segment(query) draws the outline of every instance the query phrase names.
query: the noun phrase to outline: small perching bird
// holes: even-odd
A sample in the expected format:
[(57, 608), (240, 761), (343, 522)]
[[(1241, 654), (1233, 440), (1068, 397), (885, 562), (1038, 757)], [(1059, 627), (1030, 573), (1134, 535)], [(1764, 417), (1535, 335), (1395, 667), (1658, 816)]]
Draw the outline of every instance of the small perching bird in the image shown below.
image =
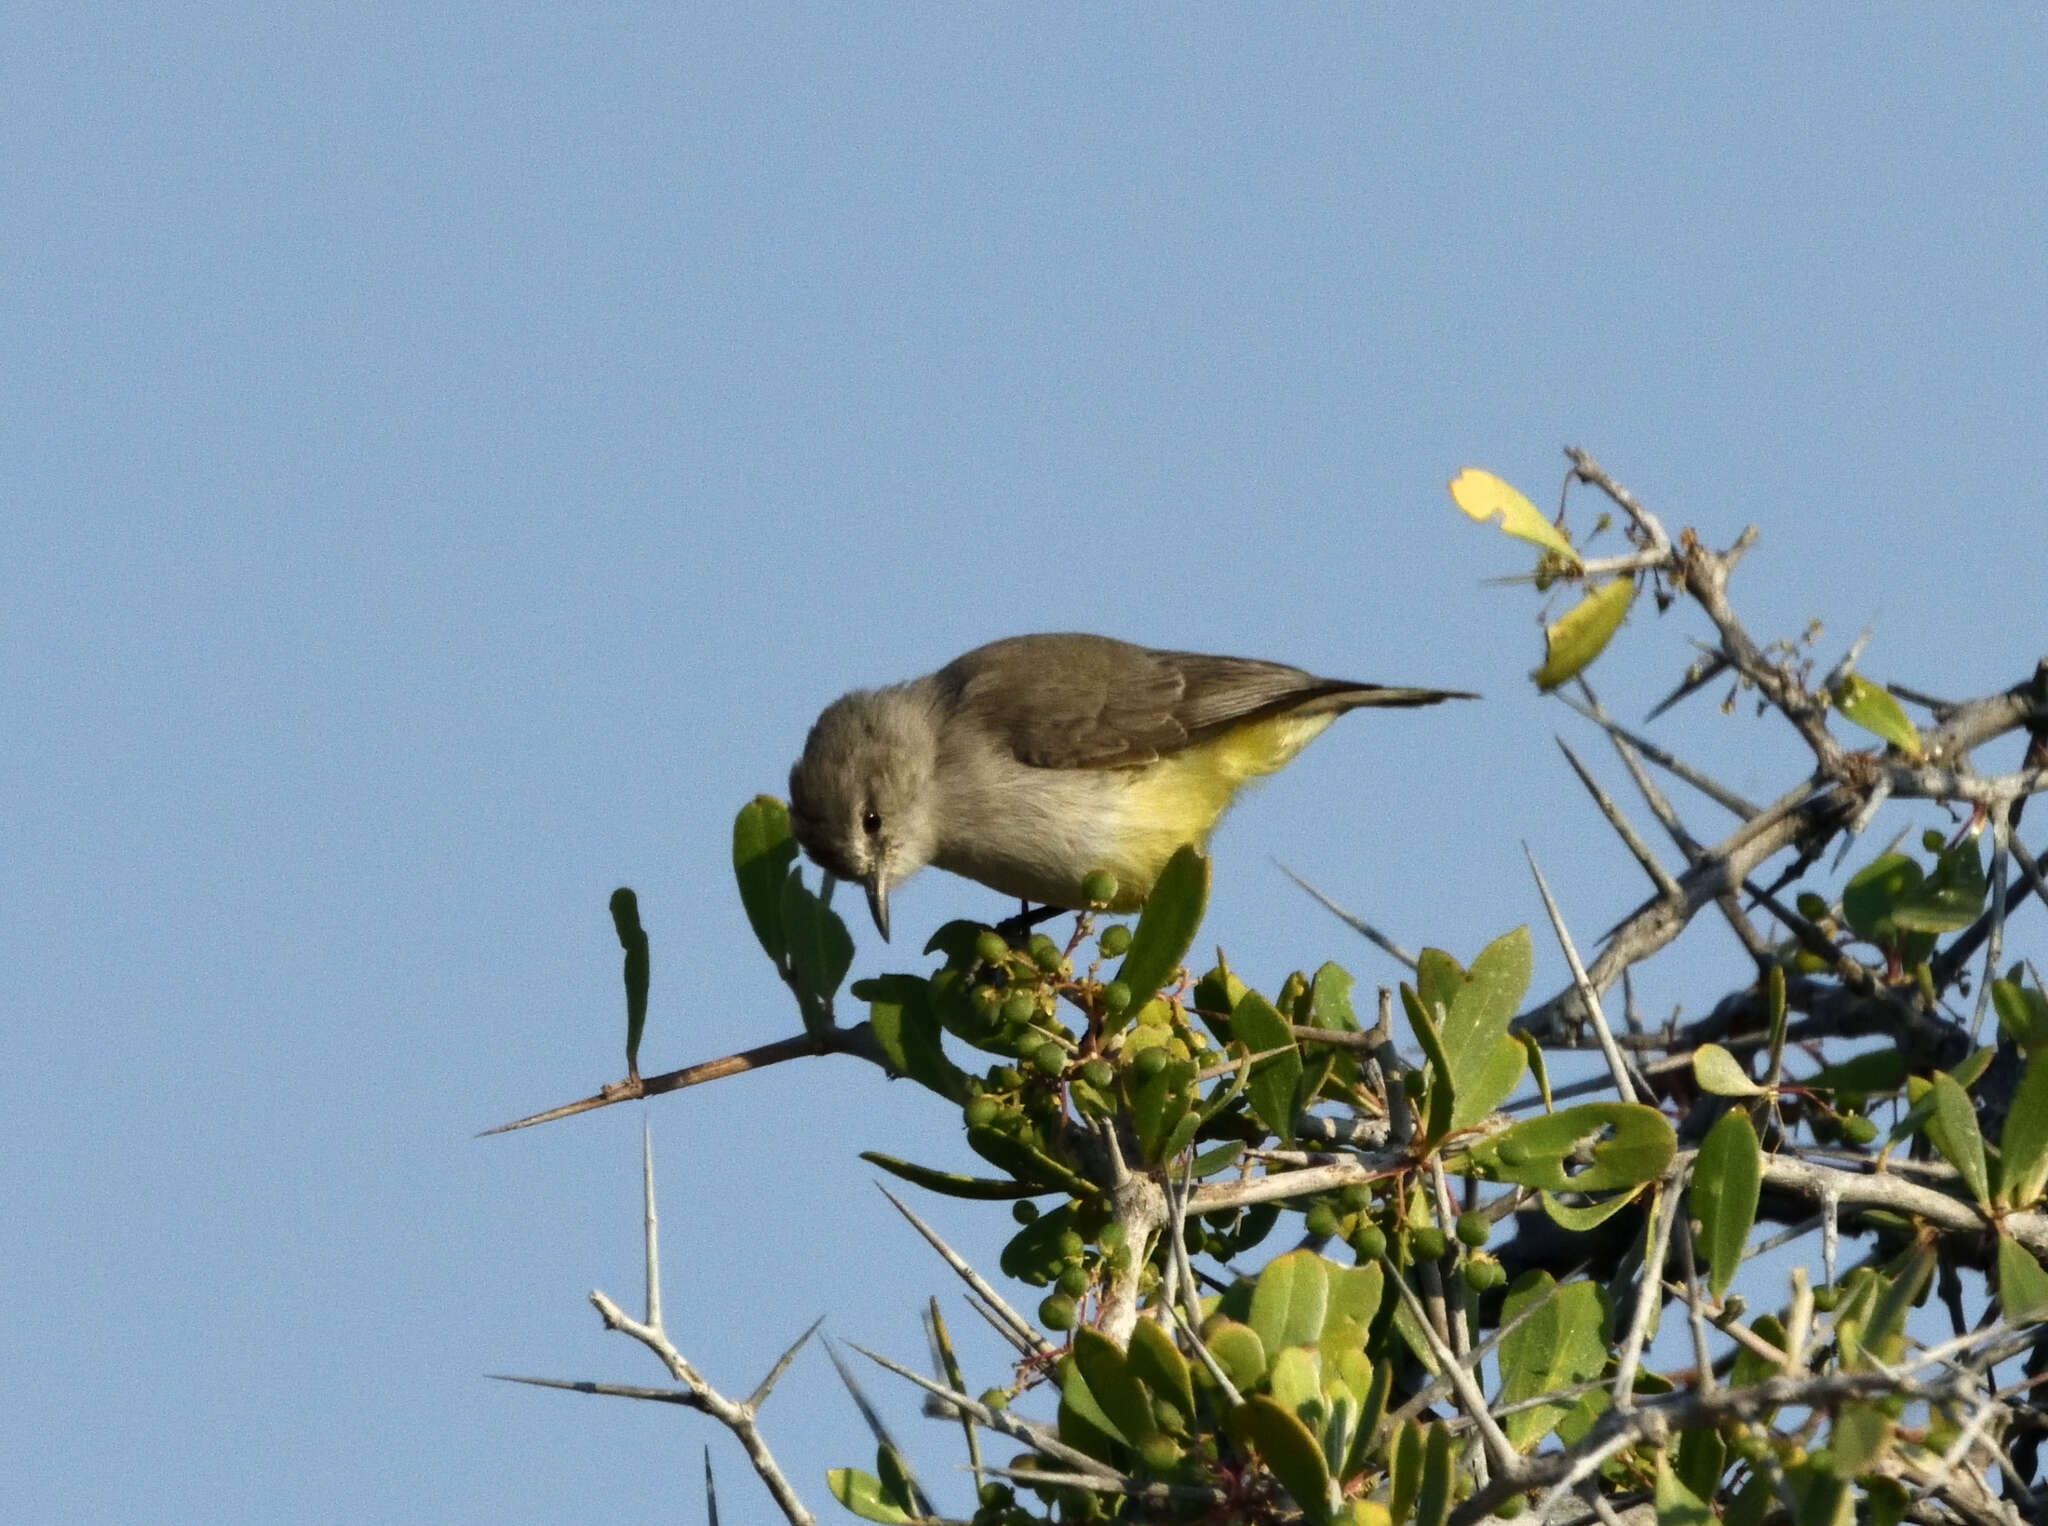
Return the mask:
[(1297, 668), (1258, 660), (1157, 650), (1088, 634), (1040, 634), (1009, 638), (972, 650), (930, 675), (885, 688), (849, 692), (821, 713), (790, 776), (791, 823), (798, 841), (821, 868), (864, 889), (878, 930), (889, 937), (888, 891), (929, 863), (1028, 901), (1075, 909), (1087, 904), (1082, 881), (1096, 869), (1115, 876), (1114, 910), (1141, 906), (1169, 857), (1185, 843), (1201, 844), (1243, 784), (1283, 767), (1340, 714), (1365, 706), (1418, 706), (1474, 696), (1458, 691), (1391, 687), (1319, 678)]

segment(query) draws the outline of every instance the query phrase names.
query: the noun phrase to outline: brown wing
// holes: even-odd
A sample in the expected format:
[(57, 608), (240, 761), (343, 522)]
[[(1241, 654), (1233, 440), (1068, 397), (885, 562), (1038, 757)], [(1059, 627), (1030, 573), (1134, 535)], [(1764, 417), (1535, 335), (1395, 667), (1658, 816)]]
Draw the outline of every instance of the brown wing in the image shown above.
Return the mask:
[(1379, 691), (1370, 686), (1320, 679), (1293, 667), (1255, 660), (1156, 650), (1096, 636), (1060, 634), (1010, 637), (964, 655), (934, 676), (955, 707), (1006, 739), (1018, 761), (1046, 768), (1105, 768), (1143, 764), (1201, 740), (1236, 721), (1317, 703), (1340, 707), (1372, 702), (1372, 694), (1422, 694), (1434, 691)]

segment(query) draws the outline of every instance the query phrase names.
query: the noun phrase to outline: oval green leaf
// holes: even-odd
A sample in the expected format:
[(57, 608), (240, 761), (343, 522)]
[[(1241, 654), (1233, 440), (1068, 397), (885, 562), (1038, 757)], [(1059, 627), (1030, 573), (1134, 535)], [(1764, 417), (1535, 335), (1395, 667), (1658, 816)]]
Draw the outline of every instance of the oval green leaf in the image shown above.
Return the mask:
[(2011, 1208), (2033, 1207), (2048, 1186), (2048, 1050), (2029, 1059), (2012, 1099), (2001, 1134), (2001, 1199)]
[(1132, 934), (1132, 940), (1117, 976), (1140, 1001), (1163, 988), (1181, 966), (1204, 915), (1210, 882), (1210, 861), (1193, 845), (1184, 845), (1172, 855), (1152, 888)]
[(1754, 1223), (1761, 1183), (1761, 1150), (1747, 1113), (1733, 1108), (1713, 1125), (1702, 1144), (1694, 1163), (1691, 1203), (1702, 1227), (1700, 1247), (1709, 1266), (1708, 1285), (1713, 1297), (1720, 1298), (1731, 1283)]
[(733, 829), (733, 865), (744, 910), (760, 944), (779, 968), (784, 962), (786, 947), (780, 912), (783, 886), (799, 850), (792, 834), (786, 805), (772, 796), (760, 795), (739, 810)]
[(1920, 756), (1921, 744), (1917, 730), (1891, 693), (1859, 675), (1850, 672), (1837, 682), (1832, 691), (1835, 705), (1845, 719), (1913, 757)]
[(1702, 1043), (1693, 1055), (1693, 1069), (1696, 1082), (1704, 1091), (1724, 1097), (1747, 1097), (1761, 1094), (1763, 1088), (1752, 1081), (1743, 1065), (1729, 1050), (1715, 1043)]
[(1987, 1164), (1975, 1108), (1967, 1093), (1949, 1073), (1936, 1071), (1932, 1078), (1933, 1111), (1924, 1127), (1929, 1139), (1960, 1175), (1980, 1205), (1990, 1202)]

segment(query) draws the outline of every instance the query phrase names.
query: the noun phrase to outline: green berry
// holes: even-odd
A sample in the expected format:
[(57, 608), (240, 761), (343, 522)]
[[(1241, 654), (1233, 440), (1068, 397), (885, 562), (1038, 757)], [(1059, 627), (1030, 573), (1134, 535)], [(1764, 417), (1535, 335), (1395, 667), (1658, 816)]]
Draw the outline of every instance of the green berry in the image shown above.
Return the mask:
[(1170, 1061), (1163, 1047), (1153, 1045), (1138, 1051), (1131, 1062), (1134, 1074), (1142, 1081), (1150, 1079), (1160, 1074)]
[(1072, 1328), (1075, 1324), (1078, 1308), (1075, 1299), (1063, 1293), (1056, 1292), (1042, 1301), (1038, 1309), (1039, 1322), (1048, 1330), (1064, 1331)]
[(1483, 1248), (1491, 1237), (1492, 1223), (1486, 1214), (1477, 1210), (1473, 1210), (1460, 1215), (1456, 1222), (1456, 1236), (1463, 1244), (1474, 1249)]
[(1500, 1519), (1514, 1519), (1525, 1511), (1528, 1503), (1525, 1496), (1515, 1495), (1498, 1503), (1494, 1512)]
[(1065, 1261), (1078, 1263), (1085, 1250), (1085, 1242), (1079, 1232), (1070, 1228), (1061, 1231), (1056, 1242), (1056, 1247), (1061, 1258)]
[(998, 1387), (993, 1387), (982, 1392), (978, 1401), (991, 1411), (1000, 1412), (1007, 1408), (1012, 1396), (1008, 1390)]
[(1081, 889), (1084, 899), (1092, 906), (1105, 906), (1116, 898), (1118, 886), (1116, 877), (1107, 871), (1098, 869), (1087, 874), (1082, 881)]
[(1124, 1224), (1119, 1221), (1113, 1220), (1104, 1225), (1097, 1238), (1100, 1245), (1105, 1251), (1113, 1251), (1127, 1244), (1128, 1234)]
[(1131, 931), (1127, 925), (1118, 923), (1104, 928), (1099, 937), (1098, 944), (1101, 952), (1105, 957), (1112, 958), (1120, 957), (1128, 950), (1131, 940)]
[(1061, 1076), (1066, 1065), (1066, 1051), (1057, 1042), (1047, 1041), (1034, 1050), (1031, 1056), (1031, 1062), (1038, 1071), (1049, 1078)]
[(1098, 1056), (1087, 1061), (1081, 1068), (1081, 1077), (1090, 1086), (1099, 1091), (1107, 1092), (1115, 1083), (1115, 1068), (1107, 1061)]
[(1034, 993), (1024, 990), (1012, 991), (1004, 1000), (1000, 1010), (1001, 1021), (1007, 1026), (1020, 1027), (1028, 1024), (1037, 1013), (1037, 1003)]
[(1365, 1183), (1352, 1183), (1342, 1188), (1339, 1197), (1344, 1212), (1357, 1213), (1369, 1207), (1371, 1200), (1371, 1188)]
[(1373, 1261), (1384, 1254), (1387, 1248), (1386, 1233), (1376, 1224), (1368, 1221), (1354, 1231), (1349, 1242), (1354, 1253), (1361, 1262)]
[(1505, 1271), (1498, 1261), (1484, 1255), (1475, 1255), (1467, 1259), (1464, 1272), (1467, 1285), (1474, 1293), (1483, 1293), (1505, 1281)]
[(1085, 1294), (1090, 1284), (1090, 1279), (1086, 1270), (1080, 1266), (1069, 1266), (1063, 1269), (1056, 1280), (1057, 1291), (1071, 1298), (1078, 1298)]
[(1409, 1247), (1412, 1259), (1419, 1261), (1430, 1261), (1440, 1259), (1447, 1249), (1446, 1239), (1441, 1229), (1432, 1224), (1420, 1224), (1409, 1230)]
[(1332, 1238), (1338, 1231), (1338, 1217), (1334, 1208), (1328, 1203), (1317, 1203), (1308, 1210), (1305, 1216), (1305, 1230), (1310, 1235), (1322, 1238)]
[(1040, 1215), (1040, 1211), (1036, 1203), (1028, 1199), (1019, 1199), (1013, 1203), (1011, 1212), (1014, 1221), (1021, 1225), (1033, 1223)]
[(1001, 1105), (994, 1096), (982, 1095), (969, 1100), (963, 1111), (965, 1122), (969, 1128), (984, 1128), (993, 1122), (1001, 1110)]
[(1102, 988), (1102, 1002), (1105, 1012), (1112, 1016), (1119, 1015), (1130, 1007), (1133, 998), (1130, 987), (1121, 980), (1111, 982)]
[(1843, 1121), (1843, 1135), (1849, 1142), (1859, 1145), (1870, 1143), (1878, 1132), (1876, 1123), (1867, 1116), (1860, 1114), (1853, 1114), (1845, 1117)]
[[(984, 1507), (994, 1509), (1005, 1509), (1015, 1500), (1014, 1492), (1007, 1484), (991, 1481), (981, 1485), (977, 1495), (978, 1503)], [(982, 1396), (982, 1403), (992, 1409), (999, 1407), (989, 1403), (989, 1395), (1000, 1394), (1001, 1390), (992, 1390)]]
[(975, 950), (979, 959), (988, 964), (999, 964), (1007, 958), (1010, 951), (1007, 941), (994, 929), (985, 929), (977, 935)]
[(1064, 966), (1064, 957), (1059, 948), (1046, 934), (1033, 934), (1028, 943), (1028, 953), (1033, 962), (1045, 973), (1058, 973)]
[(1814, 1308), (1823, 1313), (1831, 1313), (1837, 1308), (1841, 1300), (1841, 1288), (1837, 1285), (1829, 1284), (1813, 1289)]
[(1923, 848), (1928, 852), (1938, 854), (1945, 850), (1946, 839), (1943, 833), (1937, 829), (1929, 828), (1923, 832), (1922, 838)]
[(1001, 1093), (1010, 1093), (1015, 1091), (1022, 1085), (1022, 1077), (1018, 1070), (1010, 1066), (996, 1066), (988, 1072), (987, 1083), (991, 1090)]

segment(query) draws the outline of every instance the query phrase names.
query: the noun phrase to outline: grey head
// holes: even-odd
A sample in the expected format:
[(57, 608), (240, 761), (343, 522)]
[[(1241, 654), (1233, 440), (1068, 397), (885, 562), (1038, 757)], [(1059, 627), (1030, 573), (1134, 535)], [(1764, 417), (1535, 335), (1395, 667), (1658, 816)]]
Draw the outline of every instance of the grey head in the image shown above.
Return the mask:
[(789, 780), (792, 830), (811, 859), (836, 878), (863, 886), (878, 931), (889, 938), (888, 890), (931, 861), (937, 851), (938, 813), (934, 784), (938, 759), (939, 715), (928, 687), (914, 684), (873, 691), (855, 691), (830, 704), (814, 725)]

